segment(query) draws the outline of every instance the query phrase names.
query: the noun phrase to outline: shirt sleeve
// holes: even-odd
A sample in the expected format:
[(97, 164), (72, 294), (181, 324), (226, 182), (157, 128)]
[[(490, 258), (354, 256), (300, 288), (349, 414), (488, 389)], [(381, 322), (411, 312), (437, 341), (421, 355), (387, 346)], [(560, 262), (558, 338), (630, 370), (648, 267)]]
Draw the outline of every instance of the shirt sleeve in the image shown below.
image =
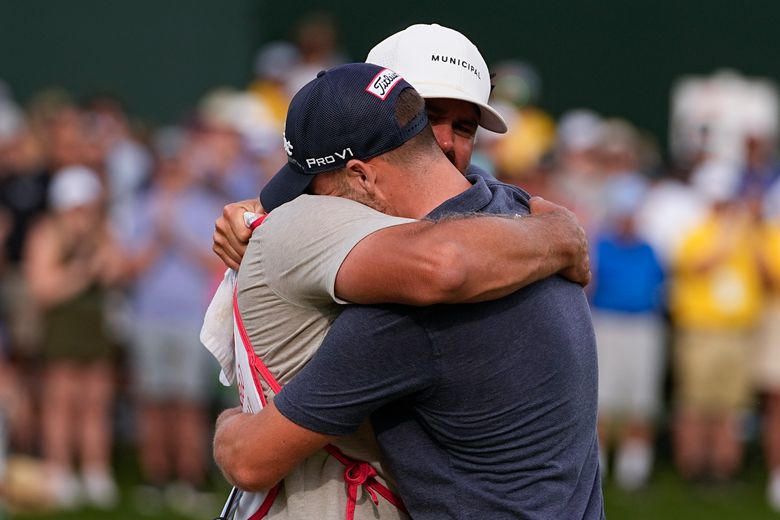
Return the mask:
[(425, 330), (399, 310), (402, 306), (354, 306), (344, 311), (334, 323), (318, 351), (306, 366), (274, 399), (275, 405), (285, 417), (302, 427), (329, 435), (346, 435), (354, 432), (371, 413), (390, 402), (405, 398), (413, 400), (434, 390), (438, 372), (430, 341)]
[(413, 222), (414, 220), (386, 215), (354, 201), (338, 197), (304, 195), (274, 210), (255, 232), (268, 285), (278, 296), (298, 305), (317, 308), (334, 301), (343, 304), (347, 302), (338, 298), (335, 293), (336, 276), (341, 265), (349, 253), (363, 238), (383, 228)]

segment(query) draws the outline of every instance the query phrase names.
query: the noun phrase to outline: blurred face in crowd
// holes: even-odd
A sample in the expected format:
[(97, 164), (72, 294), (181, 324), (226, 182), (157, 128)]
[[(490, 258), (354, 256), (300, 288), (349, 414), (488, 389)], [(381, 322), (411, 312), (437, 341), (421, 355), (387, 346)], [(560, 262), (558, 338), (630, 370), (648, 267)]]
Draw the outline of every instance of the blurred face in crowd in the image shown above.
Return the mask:
[(461, 173), (465, 173), (470, 163), (474, 142), (474, 138), (478, 125), (480, 113), (477, 107), (472, 103), (460, 100), (441, 98), (427, 98), (426, 103), (426, 109), (436, 140), (450, 162), (456, 166)]
[(93, 124), (93, 120), (89, 117), (82, 117), (81, 123), (83, 140), (83, 155), (81, 163), (86, 165), (97, 171), (101, 170), (105, 162), (107, 153), (110, 148), (110, 143), (102, 128)]
[(158, 159), (156, 174), (156, 179), (157, 183), (161, 188), (172, 191), (176, 191), (185, 188), (191, 183), (192, 179), (191, 171), (188, 163), (188, 159), (185, 153), (180, 152), (172, 157), (162, 157)]
[(601, 173), (600, 157), (600, 153), (597, 147), (592, 146), (587, 148), (577, 149), (565, 149), (562, 154), (561, 161), (563, 166), (562, 171), (565, 171), (568, 176), (573, 177), (577, 176), (588, 177)]
[(638, 164), (636, 154), (634, 150), (624, 147), (615, 147), (605, 146), (599, 155), (600, 163), (603, 171), (608, 174), (617, 173), (622, 173), (636, 171)]
[(629, 213), (628, 213), (616, 216), (614, 220), (615, 227), (618, 235), (626, 239), (630, 239), (636, 236), (635, 216)]
[(297, 28), (296, 33), (296, 41), (305, 62), (315, 62), (329, 59), (336, 47), (337, 36), (335, 27), (333, 21), (329, 16), (320, 13), (314, 15), (309, 18), (302, 21)]
[[(44, 164), (44, 151), (39, 141), (33, 132), (29, 128), (25, 128), (10, 141), (4, 152), (0, 152), (3, 157), (0, 161), (10, 170), (17, 174), (22, 173), (35, 173)], [(0, 165), (1, 170), (4, 165)]]
[(110, 97), (98, 97), (91, 100), (88, 107), (87, 116), (89, 126), (94, 127), (96, 132), (101, 138), (109, 143), (129, 133), (128, 121), (124, 109), (119, 101)]
[(771, 158), (774, 138), (770, 136), (750, 135), (745, 140), (745, 156), (748, 167), (759, 168), (766, 164)]
[(48, 142), (48, 146), (50, 165), (55, 170), (69, 165), (89, 163), (90, 154), (88, 141), (80, 114), (74, 109), (64, 109), (52, 119), (46, 130), (46, 135)]
[(95, 224), (100, 221), (102, 217), (102, 206), (99, 200), (90, 203), (82, 204), (72, 207), (56, 211), (56, 217), (59, 222), (71, 236), (81, 237), (84, 238), (95, 234), (99, 227)]
[(211, 177), (218, 177), (228, 174), (230, 167), (241, 153), (242, 145), (240, 135), (234, 130), (222, 124), (207, 123), (195, 135), (192, 150), (189, 159), (192, 168), (199, 173)]

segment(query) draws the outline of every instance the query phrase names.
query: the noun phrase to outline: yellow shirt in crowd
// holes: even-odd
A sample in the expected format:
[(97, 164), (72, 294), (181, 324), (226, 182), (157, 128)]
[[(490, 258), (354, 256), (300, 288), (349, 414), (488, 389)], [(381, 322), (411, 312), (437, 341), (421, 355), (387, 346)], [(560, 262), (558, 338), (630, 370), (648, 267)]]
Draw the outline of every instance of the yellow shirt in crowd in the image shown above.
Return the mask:
[(773, 282), (773, 290), (775, 297), (780, 296), (780, 220), (767, 223), (762, 230), (761, 244), (763, 248), (763, 258), (770, 278)]
[[(673, 277), (670, 289), (670, 310), (673, 319), (678, 326), (691, 329), (720, 330), (732, 330), (751, 327), (756, 324), (761, 315), (764, 290), (758, 260), (759, 235), (745, 219), (735, 219), (733, 215), (718, 216), (714, 213), (685, 239), (673, 260)], [(701, 264), (714, 257), (720, 258), (708, 269), (700, 269)]]

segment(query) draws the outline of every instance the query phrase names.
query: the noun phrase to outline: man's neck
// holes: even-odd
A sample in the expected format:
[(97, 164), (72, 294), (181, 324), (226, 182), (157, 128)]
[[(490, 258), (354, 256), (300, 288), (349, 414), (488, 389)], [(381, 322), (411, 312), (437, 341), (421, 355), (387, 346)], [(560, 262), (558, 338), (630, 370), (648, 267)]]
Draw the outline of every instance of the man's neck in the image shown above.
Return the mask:
[(413, 181), (404, 189), (408, 196), (401, 197), (395, 208), (399, 216), (418, 219), (424, 218), (433, 210), (448, 200), (468, 190), (472, 185), (457, 168), (442, 155), (441, 160), (434, 161), (427, 166), (423, 172), (418, 172), (412, 177)]

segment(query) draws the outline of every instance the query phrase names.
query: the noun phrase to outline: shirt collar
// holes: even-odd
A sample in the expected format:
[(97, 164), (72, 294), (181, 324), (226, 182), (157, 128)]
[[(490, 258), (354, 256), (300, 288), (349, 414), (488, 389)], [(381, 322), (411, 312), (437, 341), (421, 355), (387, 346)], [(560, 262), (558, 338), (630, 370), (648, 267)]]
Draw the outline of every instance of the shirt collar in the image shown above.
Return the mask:
[(492, 193), (485, 180), (479, 173), (477, 173), (474, 167), (470, 167), (465, 177), (473, 184), (470, 188), (456, 196), (446, 201), (429, 213), (426, 217), (436, 219), (441, 218), (449, 214), (477, 212), (488, 206), (492, 199)]

